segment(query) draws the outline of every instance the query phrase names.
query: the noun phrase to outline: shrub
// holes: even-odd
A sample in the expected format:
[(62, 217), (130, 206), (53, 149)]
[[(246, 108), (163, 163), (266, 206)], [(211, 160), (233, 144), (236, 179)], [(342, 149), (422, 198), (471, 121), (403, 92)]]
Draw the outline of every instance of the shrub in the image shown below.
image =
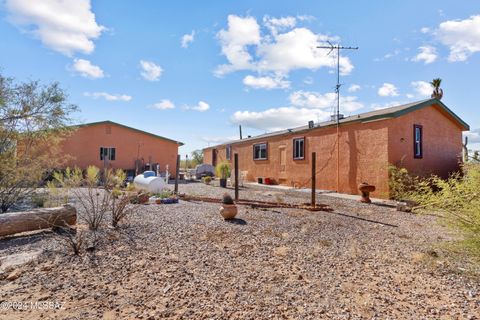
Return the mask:
[(230, 163), (225, 161), (226, 162), (219, 163), (216, 167), (216, 175), (222, 179), (227, 179), (230, 175), (231, 172)]
[[(126, 174), (121, 170), (112, 171), (107, 169), (104, 176), (104, 188), (99, 188), (100, 180), (100, 170), (94, 166), (88, 166), (84, 177), (80, 168), (71, 169), (67, 168), (64, 173), (54, 172), (54, 180), (48, 185), (54, 197), (63, 196), (64, 204), (70, 200), (70, 195), (73, 195), (75, 202), (80, 206), (79, 215), (88, 225), (90, 230), (96, 231), (101, 225), (107, 212), (111, 212), (114, 217), (112, 219), (112, 224), (115, 228), (118, 222), (130, 211), (125, 211), (130, 201), (129, 194), (120, 190)], [(52, 202), (59, 201), (54, 199)]]
[(208, 185), (211, 183), (212, 179), (210, 176), (206, 176), (202, 178), (204, 183)]
[(398, 167), (394, 165), (389, 165), (388, 169), (389, 173), (389, 182), (390, 198), (394, 200), (404, 200), (409, 198), (412, 192), (416, 190), (420, 179), (410, 174), (407, 169)]
[(462, 171), (451, 175), (448, 179), (444, 179), (434, 176), (422, 179), (417, 177), (406, 178), (407, 183), (412, 181), (416, 181), (415, 185), (401, 187), (398, 189), (405, 192), (401, 195), (408, 199), (415, 201), (419, 205), (413, 208), (417, 211), (426, 210), (431, 210), (440, 213), (441, 217), (445, 219), (448, 225), (461, 231), (465, 239), (462, 243), (467, 250), (476, 255), (480, 255), (480, 164), (468, 163), (463, 166)]
[(222, 203), (225, 204), (234, 204), (234, 200), (233, 199), (228, 193), (224, 193), (222, 200)]

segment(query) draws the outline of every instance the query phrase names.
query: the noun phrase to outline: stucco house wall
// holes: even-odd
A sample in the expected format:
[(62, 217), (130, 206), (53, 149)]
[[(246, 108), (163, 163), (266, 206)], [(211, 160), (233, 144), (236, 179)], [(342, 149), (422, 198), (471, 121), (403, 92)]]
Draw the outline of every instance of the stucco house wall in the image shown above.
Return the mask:
[[(339, 193), (359, 194), (358, 183), (367, 182), (377, 187), (372, 197), (388, 198), (389, 194), (388, 177), (388, 165), (393, 164), (405, 167), (412, 173), (423, 175), (434, 173), (443, 177), (459, 168), (459, 158), (462, 148), (462, 132), (466, 128), (438, 105), (431, 104), (395, 117), (387, 117), (361, 122), (352, 121), (340, 125), (340, 138)], [(316, 152), (317, 158), (316, 188), (324, 190), (337, 190), (337, 130), (335, 126), (317, 127), (303, 131), (236, 141), (231, 143), (231, 160), (226, 160), (226, 150), (227, 144), (204, 149), (204, 163), (213, 164), (214, 157), (213, 153), (216, 152), (216, 163), (227, 161), (233, 164), (233, 154), (239, 153), (239, 170), (248, 172), (247, 179), (255, 182), (259, 177), (272, 179), (280, 184), (301, 188), (311, 186), (311, 153)], [(419, 159), (414, 158), (414, 124), (423, 127), (423, 157)], [(293, 160), (293, 139), (305, 137), (305, 160)], [(268, 143), (268, 160), (253, 160), (253, 144)], [(282, 164), (282, 152), (285, 152), (284, 160)]]
[(134, 170), (137, 157), (144, 160), (144, 163), (159, 163), (161, 172), (165, 171), (167, 164), (170, 172), (175, 172), (178, 148), (181, 143), (117, 124), (112, 122), (102, 122), (80, 126), (68, 138), (63, 141), (62, 146), (63, 153), (71, 156), (71, 160), (66, 164), (71, 167), (76, 166), (81, 168), (85, 168), (92, 165), (102, 168), (104, 167), (104, 161), (100, 159), (100, 147), (112, 147), (116, 149), (115, 160), (107, 162), (109, 168), (118, 168), (126, 170)]
[[(453, 172), (458, 171), (461, 162), (462, 144), (462, 132), (464, 129), (453, 120), (450, 115), (438, 106), (434, 105), (408, 113), (401, 117), (391, 120), (389, 127), (389, 162), (397, 166), (407, 168), (412, 174), (425, 176), (426, 175), (435, 174), (445, 178)], [(421, 125), (423, 130), (423, 153), (422, 158), (415, 158), (413, 146), (413, 125)]]

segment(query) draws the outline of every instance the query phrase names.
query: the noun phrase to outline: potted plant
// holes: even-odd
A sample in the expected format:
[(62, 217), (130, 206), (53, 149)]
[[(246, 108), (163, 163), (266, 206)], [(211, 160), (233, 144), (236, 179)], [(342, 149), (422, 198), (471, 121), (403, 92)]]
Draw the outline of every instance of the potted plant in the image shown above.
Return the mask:
[(222, 201), (222, 206), (220, 209), (220, 213), (223, 217), (226, 220), (233, 219), (236, 215), (238, 211), (236, 206), (231, 196), (227, 193), (226, 192), (223, 196)]
[(220, 181), (220, 186), (224, 188), (226, 188), (227, 184), (227, 179), (230, 175), (231, 170), (230, 169), (230, 164), (226, 161), (221, 163), (216, 166), (216, 173), (218, 177), (219, 175)]

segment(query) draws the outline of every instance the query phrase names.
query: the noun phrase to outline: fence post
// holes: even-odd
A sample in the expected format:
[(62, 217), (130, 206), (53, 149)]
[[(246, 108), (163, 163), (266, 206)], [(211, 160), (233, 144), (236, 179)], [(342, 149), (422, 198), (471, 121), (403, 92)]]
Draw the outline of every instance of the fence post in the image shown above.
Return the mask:
[(312, 207), (316, 207), (316, 152), (312, 152), (312, 167), (311, 180), (312, 184), (311, 189), (311, 205)]
[(239, 179), (238, 160), (238, 153), (235, 153), (234, 156), (234, 165), (235, 187), (235, 201), (238, 201), (239, 199)]
[(181, 155), (177, 154), (176, 167), (175, 178), (175, 182), (174, 193), (177, 194), (178, 194), (178, 184), (179, 174), (180, 160), (180, 156)]

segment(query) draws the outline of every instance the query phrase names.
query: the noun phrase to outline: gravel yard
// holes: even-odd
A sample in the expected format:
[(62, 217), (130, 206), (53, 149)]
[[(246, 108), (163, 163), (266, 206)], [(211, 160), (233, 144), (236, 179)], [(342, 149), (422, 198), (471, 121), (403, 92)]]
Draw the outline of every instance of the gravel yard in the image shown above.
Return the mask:
[[(442, 249), (445, 242), (453, 239), (452, 234), (431, 216), (398, 212), (391, 208), (318, 195), (317, 201), (331, 206), (335, 212), (313, 212), (297, 209), (254, 209), (240, 206), (237, 220), (225, 222), (218, 213), (219, 204), (181, 201), (171, 205), (139, 205), (138, 212), (124, 223), (120, 231), (106, 230), (99, 250), (75, 258), (60, 247), (56, 235), (49, 232), (23, 237), (0, 239), (0, 256), (40, 249), (46, 250), (38, 259), (17, 269), (21, 276), (11, 282), (0, 276), (0, 302), (60, 302), (63, 308), (56, 310), (31, 308), (21, 311), (8, 308), (0, 309), (0, 319), (98, 319), (156, 319), (160, 318), (211, 319), (480, 319), (480, 287), (478, 279), (462, 268), (462, 261), (454, 261), (447, 250)], [(308, 193), (251, 187), (241, 190), (241, 198), (296, 203), (308, 202)], [(179, 185), (180, 193), (220, 198), (226, 189), (197, 183)]]

